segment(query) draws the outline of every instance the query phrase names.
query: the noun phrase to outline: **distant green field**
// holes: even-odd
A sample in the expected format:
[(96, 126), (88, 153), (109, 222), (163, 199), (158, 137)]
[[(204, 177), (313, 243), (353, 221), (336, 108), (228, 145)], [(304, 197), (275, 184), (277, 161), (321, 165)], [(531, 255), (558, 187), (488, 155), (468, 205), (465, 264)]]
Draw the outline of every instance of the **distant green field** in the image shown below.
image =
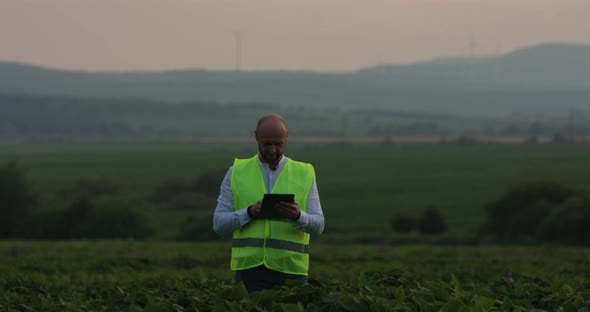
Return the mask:
[[(519, 183), (543, 180), (559, 181), (581, 189), (590, 190), (590, 145), (448, 145), (438, 144), (382, 146), (378, 144), (292, 144), (288, 147), (287, 154), (295, 159), (315, 164), (322, 205), (326, 216), (326, 229), (371, 230), (380, 231), (389, 227), (389, 220), (392, 215), (403, 212), (418, 215), (428, 206), (438, 207), (443, 214), (452, 233), (471, 231), (484, 219), (483, 208), (486, 203), (498, 197), (510, 186)], [(124, 185), (132, 192), (140, 196), (148, 194), (158, 183), (171, 178), (193, 178), (204, 172), (228, 169), (234, 157), (249, 157), (256, 153), (255, 143), (111, 143), (36, 144), (0, 145), (0, 162), (15, 160), (28, 171), (29, 175), (42, 191), (53, 192), (71, 186), (78, 178), (105, 175)], [(162, 232), (171, 232), (183, 219), (185, 212), (156, 212)]]

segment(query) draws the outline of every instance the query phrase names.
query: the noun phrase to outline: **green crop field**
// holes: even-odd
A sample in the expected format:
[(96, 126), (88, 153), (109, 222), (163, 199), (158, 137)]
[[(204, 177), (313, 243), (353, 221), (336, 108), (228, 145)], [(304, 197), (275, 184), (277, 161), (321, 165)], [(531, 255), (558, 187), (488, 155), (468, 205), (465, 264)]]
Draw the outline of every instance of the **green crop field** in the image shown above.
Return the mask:
[[(310, 280), (308, 285), (292, 285), (248, 295), (242, 286), (234, 286), (229, 268), (230, 239), (205, 243), (161, 241), (98, 241), (84, 240), (64, 242), (0, 241), (0, 311), (400, 311), (590, 311), (590, 249), (554, 246), (490, 246), (398, 245), (389, 239), (387, 244), (344, 244), (336, 238), (351, 235), (388, 235), (390, 216), (402, 212), (418, 214), (428, 206), (437, 207), (443, 214), (452, 232), (459, 235), (473, 231), (484, 219), (483, 207), (515, 184), (546, 180), (556, 181), (584, 190), (590, 189), (590, 145), (465, 145), (433, 144), (384, 146), (380, 144), (305, 144), (293, 142), (288, 149), (288, 156), (315, 164), (322, 204), (326, 217), (326, 234), (312, 238)], [(155, 186), (170, 178), (192, 179), (204, 173), (228, 169), (234, 157), (251, 157), (256, 151), (254, 143), (163, 143), (90, 143), (1, 145), (0, 162), (17, 161), (39, 191), (47, 196), (71, 186), (80, 178), (105, 176), (124, 186), (132, 196), (146, 199)], [(149, 212), (158, 227), (156, 238), (171, 238), (190, 211), (175, 211), (152, 207)]]
[(230, 243), (186, 243), (119, 241), (83, 241), (61, 242), (0, 241), (0, 311), (295, 311), (590, 311), (590, 250), (586, 248), (473, 246), (455, 247), (375, 245), (345, 245), (312, 242), (309, 284), (288, 286), (250, 294), (242, 287), (233, 285), (229, 264)]
[[(313, 163), (316, 169), (318, 186), (326, 219), (326, 230), (363, 231), (381, 231), (389, 228), (390, 217), (398, 212), (418, 215), (429, 206), (437, 207), (446, 219), (451, 233), (463, 233), (472, 231), (483, 221), (485, 204), (497, 198), (511, 186), (520, 183), (548, 180), (561, 182), (584, 190), (590, 189), (590, 144), (567, 145), (548, 144), (534, 145), (510, 145), (488, 144), (463, 145), (437, 144), (383, 146), (379, 144), (307, 144), (292, 142), (286, 152), (292, 158)], [(72, 186), (75, 181), (84, 177), (106, 176), (123, 185), (135, 196), (146, 197), (159, 183), (172, 178), (193, 178), (205, 172), (225, 170), (231, 165), (234, 157), (249, 157), (256, 153), (255, 143), (155, 143), (111, 142), (105, 143), (34, 144), (0, 145), (0, 162), (15, 160), (27, 171), (30, 178), (42, 192), (51, 193)], [(152, 211), (161, 233), (172, 233), (189, 211)]]

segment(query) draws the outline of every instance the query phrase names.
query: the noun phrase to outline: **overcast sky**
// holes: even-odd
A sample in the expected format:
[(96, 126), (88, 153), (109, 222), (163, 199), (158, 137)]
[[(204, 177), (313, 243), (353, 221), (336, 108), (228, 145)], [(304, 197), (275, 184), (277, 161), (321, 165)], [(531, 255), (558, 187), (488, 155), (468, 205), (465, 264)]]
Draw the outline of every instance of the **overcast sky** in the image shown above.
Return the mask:
[(590, 44), (590, 0), (239, 0), (0, 0), (0, 61), (16, 61), (63, 69), (100, 70), (154, 70), (183, 68), (221, 70), (277, 70), (345, 71), (386, 63), (406, 63), (446, 56), (473, 55), (491, 55), (545, 42), (566, 42)]

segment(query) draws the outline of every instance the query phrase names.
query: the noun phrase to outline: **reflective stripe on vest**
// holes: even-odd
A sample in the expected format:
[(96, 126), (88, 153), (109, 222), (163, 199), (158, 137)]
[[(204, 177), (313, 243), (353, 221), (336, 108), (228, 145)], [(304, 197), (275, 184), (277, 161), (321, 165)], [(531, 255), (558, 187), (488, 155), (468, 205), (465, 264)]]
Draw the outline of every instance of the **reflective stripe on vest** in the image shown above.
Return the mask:
[(262, 248), (264, 247), (269, 248), (282, 249), (305, 254), (309, 254), (309, 245), (305, 245), (282, 240), (267, 238), (266, 240), (257, 238), (242, 238), (240, 239), (233, 239), (232, 243), (232, 247), (255, 247)]
[[(232, 270), (241, 270), (258, 266), (263, 264), (269, 268), (278, 271), (291, 274), (307, 275), (309, 260), (309, 234), (295, 228), (294, 223), (289, 220), (253, 220), (238, 230), (234, 231), (233, 237), (231, 266)], [(234, 211), (257, 203), (267, 191), (256, 156), (249, 159), (236, 159), (232, 170), (231, 187), (234, 198)], [(293, 193), (300, 209), (305, 211), (308, 194), (315, 176), (312, 165), (288, 159), (278, 177), (271, 193)]]

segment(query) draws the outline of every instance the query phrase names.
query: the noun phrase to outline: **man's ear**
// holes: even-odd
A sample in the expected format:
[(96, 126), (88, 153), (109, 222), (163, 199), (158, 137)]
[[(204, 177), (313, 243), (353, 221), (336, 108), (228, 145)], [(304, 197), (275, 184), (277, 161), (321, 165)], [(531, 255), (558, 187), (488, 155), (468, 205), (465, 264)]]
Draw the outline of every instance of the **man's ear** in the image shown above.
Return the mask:
[(258, 137), (257, 130), (254, 131), (256, 141), (258, 142)]

